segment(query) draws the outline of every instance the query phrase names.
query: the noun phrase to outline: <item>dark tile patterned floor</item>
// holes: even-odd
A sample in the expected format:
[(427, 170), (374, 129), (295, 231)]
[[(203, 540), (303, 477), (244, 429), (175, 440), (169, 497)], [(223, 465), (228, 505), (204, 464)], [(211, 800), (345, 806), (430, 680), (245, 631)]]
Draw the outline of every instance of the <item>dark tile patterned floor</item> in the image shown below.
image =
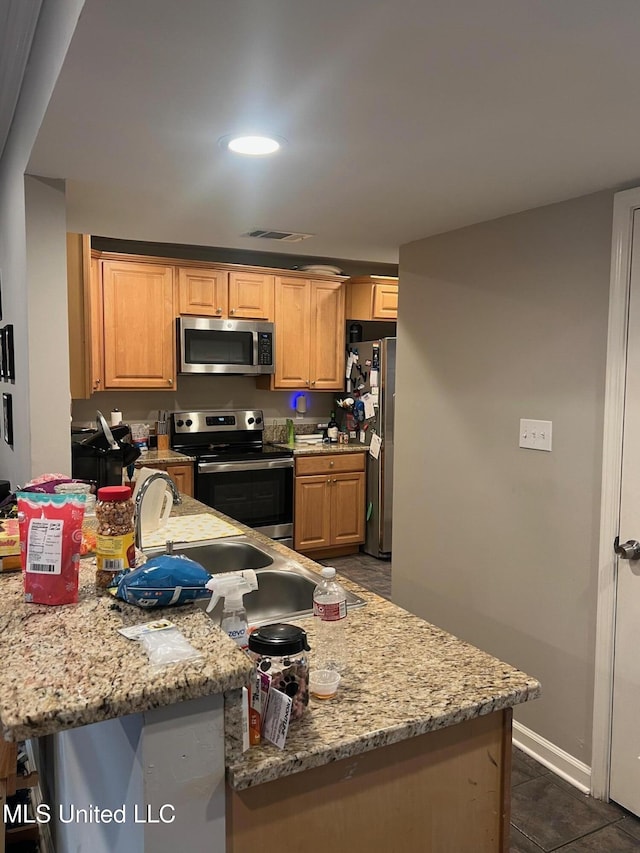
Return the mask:
[(334, 566), (337, 572), (375, 593), (389, 600), (391, 599), (391, 562), (380, 560), (363, 553), (319, 561), (324, 565)]
[(640, 853), (640, 820), (613, 803), (604, 803), (585, 795), (519, 750), (514, 747), (512, 773), (511, 853), (537, 853), (555, 851), (566, 853)]
[[(640, 853), (640, 820), (613, 803), (605, 803), (595, 800), (555, 775), (526, 754), (514, 747), (512, 767), (511, 853), (549, 853), (557, 851), (564, 853)], [(338, 572), (364, 587), (386, 598), (391, 599), (391, 563), (361, 554), (321, 561), (326, 565), (333, 565)]]

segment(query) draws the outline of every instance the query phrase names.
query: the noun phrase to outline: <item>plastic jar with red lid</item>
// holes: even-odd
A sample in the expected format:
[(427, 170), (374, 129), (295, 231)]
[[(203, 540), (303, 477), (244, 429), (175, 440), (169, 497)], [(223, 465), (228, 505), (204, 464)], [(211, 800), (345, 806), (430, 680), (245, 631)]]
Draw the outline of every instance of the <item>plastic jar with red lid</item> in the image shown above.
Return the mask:
[(109, 486), (98, 489), (96, 509), (97, 531), (96, 560), (97, 564), (96, 575), (96, 586), (100, 591), (110, 586), (116, 574), (135, 567), (134, 520), (134, 506), (131, 496), (131, 488), (127, 486)]

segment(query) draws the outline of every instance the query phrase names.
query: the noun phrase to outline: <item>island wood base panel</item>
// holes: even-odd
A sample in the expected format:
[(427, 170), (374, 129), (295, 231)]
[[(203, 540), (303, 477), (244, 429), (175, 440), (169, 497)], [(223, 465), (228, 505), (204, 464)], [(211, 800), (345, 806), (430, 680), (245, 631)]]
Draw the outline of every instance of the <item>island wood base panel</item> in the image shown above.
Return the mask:
[(401, 850), (405, 853), (509, 853), (511, 742), (511, 709), (497, 712), (242, 791), (227, 790), (227, 853), (280, 853), (284, 846), (296, 846), (308, 853), (362, 849), (372, 853)]

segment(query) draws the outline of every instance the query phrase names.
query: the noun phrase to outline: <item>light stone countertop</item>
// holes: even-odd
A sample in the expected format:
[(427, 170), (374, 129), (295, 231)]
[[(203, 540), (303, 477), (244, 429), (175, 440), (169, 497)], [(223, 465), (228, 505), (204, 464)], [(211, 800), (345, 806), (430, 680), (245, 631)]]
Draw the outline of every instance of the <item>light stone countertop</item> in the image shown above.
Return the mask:
[(140, 468), (148, 465), (151, 466), (161, 463), (166, 464), (185, 464), (195, 461), (195, 457), (186, 455), (170, 449), (168, 450), (150, 450), (140, 456), (135, 463), (135, 468)]
[[(159, 617), (160, 612), (146, 612), (104, 596), (97, 598), (93, 590), (94, 560), (82, 561), (79, 605), (53, 608), (23, 604), (21, 575), (0, 574), (0, 653), (4, 662), (0, 676), (0, 715), (5, 739), (15, 740), (42, 735), (219, 692), (225, 692), (226, 765), (229, 784), (239, 790), (387, 745), (534, 699), (541, 694), (539, 681), (341, 577), (341, 582), (366, 600), (366, 606), (348, 612), (351, 663), (334, 700), (322, 702), (311, 698), (305, 718), (292, 724), (283, 751), (267, 743), (241, 753), (241, 686), (247, 682), (251, 668), (249, 661), (211, 622), (202, 611), (189, 606), (162, 610), (205, 655), (205, 664), (167, 670), (162, 676), (152, 675), (144, 653), (135, 642), (120, 637), (115, 628)], [(227, 520), (256, 539), (314, 571), (319, 565), (185, 496), (181, 505), (173, 509), (176, 516), (209, 512)], [(308, 633), (312, 663), (315, 637), (313, 618), (298, 620)]]
[[(107, 595), (96, 597), (94, 584), (95, 558), (81, 560), (79, 604), (54, 607), (24, 603), (22, 573), (0, 573), (0, 720), (4, 739), (17, 741), (239, 688), (246, 683), (252, 668), (246, 656), (202, 612), (191, 605), (147, 611), (127, 604)], [(128, 640), (118, 633), (118, 628), (152, 620), (164, 617), (175, 623), (193, 646), (204, 654), (204, 660), (179, 667), (168, 667), (159, 674), (152, 672), (143, 649), (136, 641)]]
[(287, 449), (293, 452), (294, 457), (300, 456), (321, 455), (340, 453), (355, 453), (353, 452), (367, 453), (369, 448), (365, 445), (354, 442), (347, 444), (336, 443), (332, 444), (327, 443), (309, 444), (302, 442), (292, 446), (286, 443), (272, 442), (273, 446)]
[[(348, 611), (348, 630), (351, 667), (344, 673), (335, 700), (318, 700), (311, 696), (305, 718), (291, 723), (284, 749), (280, 750), (267, 742), (241, 753), (241, 707), (237, 690), (227, 695), (226, 714), (227, 778), (232, 788), (240, 790), (456, 724), (537, 698), (541, 693), (540, 683), (532, 677), (352, 583), (341, 575), (340, 582), (366, 600), (366, 606)], [(315, 637), (313, 618), (298, 620), (308, 636), (312, 669)], [(311, 568), (316, 564), (298, 555), (298, 561)]]

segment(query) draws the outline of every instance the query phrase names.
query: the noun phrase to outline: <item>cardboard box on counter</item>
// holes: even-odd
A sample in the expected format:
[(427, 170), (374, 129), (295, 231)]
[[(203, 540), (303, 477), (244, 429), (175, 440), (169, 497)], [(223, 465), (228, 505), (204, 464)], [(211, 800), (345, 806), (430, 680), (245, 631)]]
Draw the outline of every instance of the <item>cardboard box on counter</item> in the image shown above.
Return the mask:
[(17, 519), (0, 519), (0, 572), (21, 570), (21, 565), (19, 528)]

